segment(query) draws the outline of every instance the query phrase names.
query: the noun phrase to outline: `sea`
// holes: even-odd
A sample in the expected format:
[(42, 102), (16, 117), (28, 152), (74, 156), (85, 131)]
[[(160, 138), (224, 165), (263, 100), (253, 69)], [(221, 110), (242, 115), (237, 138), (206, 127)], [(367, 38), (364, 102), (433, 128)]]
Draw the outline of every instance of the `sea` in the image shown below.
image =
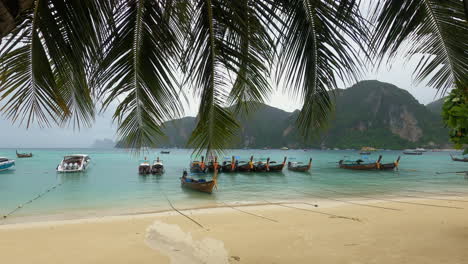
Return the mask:
[[(276, 201), (288, 201), (314, 198), (327, 199), (362, 197), (391, 197), (401, 195), (411, 197), (424, 197), (431, 194), (468, 194), (468, 179), (463, 175), (452, 172), (468, 171), (468, 163), (451, 161), (449, 154), (460, 155), (460, 152), (427, 152), (419, 156), (404, 155), (401, 151), (379, 151), (363, 158), (356, 150), (261, 150), (255, 149), (227, 150), (219, 160), (229, 159), (233, 155), (246, 162), (252, 154), (255, 160), (265, 160), (269, 157), (274, 161), (281, 162), (285, 156), (289, 161), (308, 162), (309, 158), (313, 159), (311, 170), (307, 173), (290, 171), (285, 167), (282, 173), (219, 173), (217, 189), (211, 194), (201, 193), (181, 188), (179, 179), (184, 169), (188, 169), (193, 156), (193, 149), (164, 149), (171, 154), (160, 154), (161, 149), (155, 149), (142, 153), (137, 153), (123, 149), (35, 149), (21, 150), (35, 154), (32, 158), (16, 159), (15, 149), (0, 149), (0, 157), (6, 157), (17, 160), (14, 170), (0, 171), (0, 224), (33, 220), (75, 218), (94, 216), (113, 215), (153, 212), (170, 210), (171, 204), (176, 208), (195, 208), (244, 203), (266, 203)], [(399, 171), (353, 171), (337, 168), (340, 159), (354, 160), (361, 158), (375, 160), (379, 155), (383, 156), (383, 163), (391, 163), (401, 156)], [(56, 172), (56, 168), (64, 156), (71, 154), (87, 154), (92, 158), (91, 165), (86, 172), (65, 174)], [(164, 162), (165, 170), (164, 175), (138, 175), (138, 166), (145, 156), (152, 161), (158, 157)], [(192, 176), (210, 179), (212, 173)]]

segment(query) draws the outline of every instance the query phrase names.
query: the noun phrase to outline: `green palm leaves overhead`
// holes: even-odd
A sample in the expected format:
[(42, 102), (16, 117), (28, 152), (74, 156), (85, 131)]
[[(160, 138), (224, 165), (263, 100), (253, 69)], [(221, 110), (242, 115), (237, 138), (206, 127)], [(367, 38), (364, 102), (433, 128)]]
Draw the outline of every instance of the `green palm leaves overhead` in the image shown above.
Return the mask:
[(445, 92), (449, 88), (455, 85), (464, 89), (468, 92), (468, 42), (468, 30), (467, 17), (464, 11), (463, 0), (388, 0), (379, 2), (376, 6), (373, 19), (376, 24), (373, 37), (373, 43), (377, 50), (378, 59), (382, 59), (386, 54), (391, 59), (401, 52), (409, 59), (414, 55), (418, 54), (422, 55), (415, 70), (415, 77), (416, 81), (428, 80), (428, 84)]
[(455, 83), (466, 83), (466, 19), (463, 15), (462, 1), (444, 0), (383, 1), (377, 5), (374, 15), (375, 28), (370, 27), (359, 11), (359, 1), (352, 0), (132, 0), (36, 0), (15, 19), (17, 25), (0, 30), (3, 34), (10, 32), (2, 40), (0, 52), (0, 111), (14, 121), (23, 122), (28, 126), (34, 122), (44, 125), (57, 124), (91, 125), (96, 112), (117, 104), (114, 118), (118, 124), (118, 134), (128, 147), (136, 148), (155, 146), (162, 135), (161, 125), (166, 121), (182, 115), (186, 98), (201, 98), (196, 128), (190, 138), (190, 144), (198, 151), (221, 151), (228, 146), (239, 127), (235, 117), (240, 110), (254, 111), (255, 103), (267, 100), (272, 92), (271, 79), (302, 101), (303, 105), (297, 123), (304, 135), (308, 137), (324, 126), (332, 108), (331, 93), (341, 81), (352, 81), (359, 77), (365, 59), (376, 50), (380, 60), (386, 54), (395, 55), (405, 41), (414, 42), (407, 55), (423, 53), (431, 56), (422, 60), (417, 70), (417, 80), (429, 77), (433, 86), (444, 89)]

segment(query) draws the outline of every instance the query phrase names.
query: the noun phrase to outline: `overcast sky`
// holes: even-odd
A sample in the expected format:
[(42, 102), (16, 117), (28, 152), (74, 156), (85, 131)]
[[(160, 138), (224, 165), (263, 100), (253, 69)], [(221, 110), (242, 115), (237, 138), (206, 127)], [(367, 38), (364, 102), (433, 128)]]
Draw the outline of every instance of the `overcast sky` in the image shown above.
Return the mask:
[[(97, 117), (93, 127), (79, 130), (59, 128), (42, 128), (34, 127), (27, 129), (14, 124), (0, 116), (0, 148), (40, 148), (44, 147), (55, 148), (67, 147), (74, 148), (82, 147), (83, 148), (90, 147), (95, 140), (106, 138), (115, 139), (116, 126), (111, 123), (112, 112), (108, 111), (102, 115)], [(397, 58), (391, 67), (383, 66), (377, 71), (369, 72), (362, 78), (363, 80), (372, 79), (391, 83), (403, 89), (405, 89), (417, 99), (420, 103), (425, 104), (429, 103), (440, 97), (435, 89), (427, 87), (424, 83), (419, 85), (414, 85), (412, 77), (412, 72), (418, 61), (405, 62), (402, 58)], [(267, 103), (273, 106), (290, 112), (300, 108), (300, 102), (279, 91), (275, 91)], [(194, 100), (187, 106), (186, 115), (195, 116), (198, 105), (198, 100)], [(353, 83), (343, 83), (343, 87), (349, 87)]]

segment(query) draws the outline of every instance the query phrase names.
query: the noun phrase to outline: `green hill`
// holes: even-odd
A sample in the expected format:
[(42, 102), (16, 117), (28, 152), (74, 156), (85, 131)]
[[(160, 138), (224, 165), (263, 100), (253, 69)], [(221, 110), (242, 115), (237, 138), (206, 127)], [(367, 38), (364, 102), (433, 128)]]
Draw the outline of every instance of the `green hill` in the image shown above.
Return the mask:
[[(294, 126), (299, 111), (290, 113), (267, 105), (262, 104), (248, 116), (242, 115), (238, 117), (241, 128), (232, 143), (232, 148), (261, 148), (265, 147), (278, 148), (285, 146), (292, 148), (326, 147), (333, 148), (359, 148), (363, 146), (371, 146), (379, 148), (389, 148), (393, 149), (412, 148), (420, 146), (429, 147), (445, 146), (448, 142), (447, 130), (443, 127), (440, 116), (430, 111), (405, 90), (399, 88), (391, 84), (375, 81), (362, 81), (347, 89), (338, 90), (334, 99), (336, 108), (327, 130), (322, 133), (312, 142), (305, 143)], [(168, 138), (160, 147), (185, 147), (191, 132), (195, 126), (196, 117), (187, 117), (166, 122), (164, 130)]]
[(442, 114), (441, 113), (443, 104), (446, 98), (447, 97), (443, 97), (426, 105), (426, 108), (432, 112), (438, 115)]

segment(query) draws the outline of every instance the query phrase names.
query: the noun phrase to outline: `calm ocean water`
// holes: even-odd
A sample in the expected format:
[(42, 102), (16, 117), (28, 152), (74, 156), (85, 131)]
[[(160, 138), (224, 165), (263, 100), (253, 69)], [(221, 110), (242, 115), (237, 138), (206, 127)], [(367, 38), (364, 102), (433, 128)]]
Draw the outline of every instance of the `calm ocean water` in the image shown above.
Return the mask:
[[(291, 172), (285, 168), (282, 173), (245, 173), (219, 174), (218, 181), (219, 189), (211, 195), (181, 189), (179, 179), (183, 170), (188, 167), (191, 157), (191, 150), (172, 149), (169, 155), (158, 154), (160, 150), (154, 150), (144, 155), (137, 156), (125, 150), (73, 149), (27, 149), (35, 155), (29, 159), (16, 159), (13, 149), (0, 149), (0, 156), (12, 158), (16, 160), (16, 168), (10, 171), (0, 172), (0, 216), (5, 215), (21, 205), (20, 209), (10, 215), (8, 219), (23, 217), (66, 214), (73, 215), (92, 215), (136, 212), (169, 209), (166, 195), (176, 207), (195, 207), (236, 201), (249, 202), (311, 198), (310, 193), (326, 197), (348, 197), (352, 194), (378, 195), (407, 193), (411, 190), (418, 190), (428, 192), (468, 192), (468, 180), (459, 174), (438, 174), (434, 172), (457, 171), (468, 170), (468, 163), (450, 161), (449, 152), (428, 152), (420, 156), (404, 156), (401, 151), (385, 151), (374, 153), (369, 157), (376, 159), (379, 153), (383, 155), (383, 162), (393, 162), (398, 155), (402, 155), (399, 172), (362, 172), (350, 171), (337, 168), (337, 161), (345, 156), (359, 158), (357, 151), (281, 150), (239, 150), (227, 151), (226, 156), (236, 155), (246, 160), (253, 154), (257, 159), (270, 157), (280, 163), (284, 156), (306, 162), (310, 157), (314, 158), (310, 173)], [(59, 174), (54, 171), (64, 155), (76, 153), (90, 154), (93, 164), (85, 173), (75, 174)], [(140, 176), (137, 171), (138, 163), (146, 155), (151, 161), (158, 156), (164, 161), (166, 172), (161, 176)], [(44, 192), (57, 184), (62, 184), (48, 192)], [(32, 200), (41, 193), (45, 193), (40, 198)]]

